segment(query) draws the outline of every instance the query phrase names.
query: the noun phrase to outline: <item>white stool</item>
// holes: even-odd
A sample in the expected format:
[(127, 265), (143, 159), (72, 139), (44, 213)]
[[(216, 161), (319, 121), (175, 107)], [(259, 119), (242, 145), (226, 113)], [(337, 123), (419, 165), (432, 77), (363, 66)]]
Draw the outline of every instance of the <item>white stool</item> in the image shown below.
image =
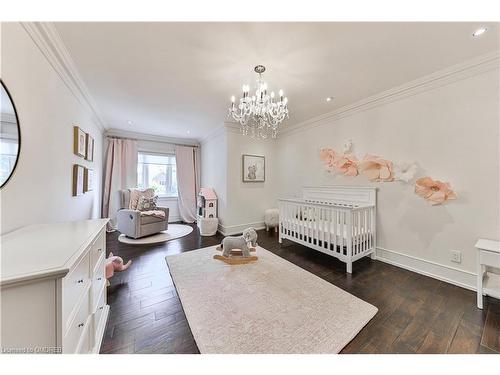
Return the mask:
[(483, 308), (483, 294), (500, 299), (500, 275), (495, 274), (490, 272), (486, 272), (485, 266), (493, 267), (499, 269), (500, 269), (500, 241), (489, 240), (485, 239), (479, 239), (475, 246), (478, 250), (477, 259), (477, 307), (481, 309)]
[(269, 231), (269, 228), (274, 228), (278, 227), (279, 223), (279, 209), (275, 208), (270, 208), (272, 209), (266, 209), (264, 215), (264, 219), (266, 227), (266, 231)]

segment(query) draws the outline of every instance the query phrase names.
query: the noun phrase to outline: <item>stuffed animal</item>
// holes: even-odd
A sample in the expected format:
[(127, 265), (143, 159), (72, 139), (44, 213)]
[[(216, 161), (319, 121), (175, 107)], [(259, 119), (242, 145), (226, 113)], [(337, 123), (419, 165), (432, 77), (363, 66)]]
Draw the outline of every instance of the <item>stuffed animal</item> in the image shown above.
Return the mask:
[(111, 252), (106, 260), (106, 277), (107, 281), (106, 285), (108, 286), (110, 285), (109, 280), (114, 274), (114, 272), (119, 272), (124, 271), (129, 268), (130, 264), (131, 266), (132, 261), (130, 259), (125, 265), (122, 258), (118, 256), (114, 256)]
[(215, 255), (214, 258), (225, 261), (226, 263), (233, 264), (248, 263), (246, 262), (257, 260), (257, 256), (251, 256), (249, 251), (254, 251), (257, 246), (257, 234), (254, 228), (246, 228), (241, 236), (229, 236), (224, 238), (220, 246), (217, 247), (217, 250), (223, 250), (222, 255)]
[(256, 176), (257, 166), (255, 165), (250, 165), (252, 166), (248, 166), (248, 171), (247, 178), (250, 180), (256, 180)]

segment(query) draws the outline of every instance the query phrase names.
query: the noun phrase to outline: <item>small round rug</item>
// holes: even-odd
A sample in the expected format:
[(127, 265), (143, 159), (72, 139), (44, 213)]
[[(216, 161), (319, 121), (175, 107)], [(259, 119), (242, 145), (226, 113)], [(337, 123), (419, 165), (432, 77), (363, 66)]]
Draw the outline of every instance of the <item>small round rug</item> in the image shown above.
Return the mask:
[(185, 236), (192, 232), (194, 230), (191, 226), (179, 224), (169, 224), (167, 231), (162, 231), (156, 234), (136, 239), (131, 238), (127, 237), (122, 233), (118, 238), (118, 240), (123, 243), (137, 245), (147, 244), (151, 244), (169, 241), (178, 238)]

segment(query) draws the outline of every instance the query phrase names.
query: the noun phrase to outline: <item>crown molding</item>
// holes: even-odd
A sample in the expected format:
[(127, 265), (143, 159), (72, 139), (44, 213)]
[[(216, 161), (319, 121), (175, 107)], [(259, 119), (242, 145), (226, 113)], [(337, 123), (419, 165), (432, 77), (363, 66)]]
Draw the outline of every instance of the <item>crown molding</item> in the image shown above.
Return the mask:
[(341, 107), (335, 110), (319, 116), (314, 117), (303, 122), (280, 129), (280, 136), (285, 137), (292, 134), (329, 123), (376, 107), (381, 106), (434, 89), (496, 69), (500, 68), (500, 51), (497, 50), (449, 67), (431, 74), (379, 93), (351, 104)]
[(233, 121), (226, 121), (220, 126), (219, 126), (212, 131), (205, 137), (200, 140), (200, 144), (202, 145), (219, 136), (223, 135), (226, 131), (228, 132), (232, 132), (234, 133), (239, 132), (239, 124)]
[(219, 126), (212, 131), (206, 136), (200, 140), (200, 145), (203, 145), (215, 138), (224, 134), (226, 129), (224, 125), (220, 126)]
[(183, 145), (192, 146), (199, 146), (198, 140), (193, 139), (183, 138), (169, 137), (158, 135), (147, 134), (117, 129), (107, 129), (104, 134), (107, 137), (127, 138), (136, 140), (156, 142), (163, 143)]
[(69, 89), (80, 103), (90, 114), (94, 121), (103, 132), (106, 127), (106, 123), (103, 116), (83, 80), (71, 56), (54, 24), (50, 22), (21, 22), (21, 24), (28, 34)]

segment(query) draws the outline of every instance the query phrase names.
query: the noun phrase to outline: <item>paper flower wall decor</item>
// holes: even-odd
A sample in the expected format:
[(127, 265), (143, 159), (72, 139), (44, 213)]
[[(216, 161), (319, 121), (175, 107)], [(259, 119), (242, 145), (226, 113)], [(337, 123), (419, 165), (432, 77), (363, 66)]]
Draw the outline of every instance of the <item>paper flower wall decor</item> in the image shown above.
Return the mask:
[(409, 183), (415, 176), (418, 170), (418, 166), (416, 162), (403, 162), (399, 163), (394, 164), (394, 176), (395, 180), (401, 181), (407, 183)]
[(394, 180), (393, 162), (383, 159), (377, 156), (373, 155), (367, 154), (362, 161), (360, 161), (358, 166), (359, 172), (363, 173), (366, 176), (372, 181), (378, 181), (376, 182), (384, 181), (389, 182)]
[(457, 195), (452, 189), (450, 184), (446, 182), (442, 182), (438, 180), (434, 180), (429, 177), (422, 177), (417, 180), (415, 186), (415, 193), (428, 201), (433, 205), (438, 205), (443, 203), (449, 200), (456, 199)]
[(336, 156), (336, 152), (333, 149), (329, 148), (322, 148), (320, 152), (320, 157), (323, 161), (327, 170), (330, 172), (334, 169), (334, 165)]
[(359, 161), (354, 155), (350, 154), (339, 154), (335, 159), (334, 163), (334, 167), (337, 172), (347, 176), (353, 177), (358, 175), (358, 165)]
[[(334, 149), (328, 148), (324, 148), (320, 150), (320, 158), (324, 163), (325, 167), (328, 172), (335, 172), (345, 176), (354, 177), (363, 174), (372, 181), (378, 182), (385, 181), (383, 182), (401, 181), (405, 183), (410, 183), (415, 177), (420, 168), (416, 162), (401, 162), (394, 164), (390, 161), (375, 155), (367, 154), (360, 162), (352, 152), (351, 154), (353, 142), (349, 139), (344, 142), (342, 149), (344, 153), (337, 153)], [(457, 194), (452, 190), (451, 186), (448, 182), (444, 182), (427, 177), (421, 177), (416, 180), (415, 185), (415, 193), (428, 201), (433, 205), (438, 205), (450, 200), (457, 199)]]

